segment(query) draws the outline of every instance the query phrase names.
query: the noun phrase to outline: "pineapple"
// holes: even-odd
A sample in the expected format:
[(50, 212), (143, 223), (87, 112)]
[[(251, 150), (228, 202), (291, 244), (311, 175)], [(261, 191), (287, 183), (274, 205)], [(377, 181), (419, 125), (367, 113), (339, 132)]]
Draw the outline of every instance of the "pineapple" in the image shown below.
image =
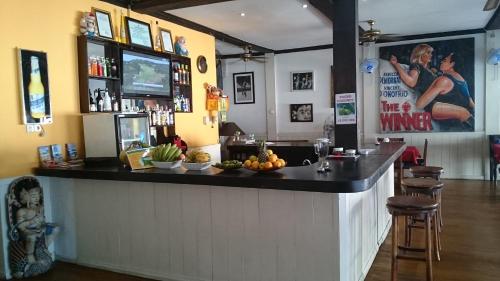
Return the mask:
[(265, 142), (266, 141), (259, 141), (257, 142), (258, 150), (258, 161), (259, 163), (263, 163), (267, 161), (267, 148)]

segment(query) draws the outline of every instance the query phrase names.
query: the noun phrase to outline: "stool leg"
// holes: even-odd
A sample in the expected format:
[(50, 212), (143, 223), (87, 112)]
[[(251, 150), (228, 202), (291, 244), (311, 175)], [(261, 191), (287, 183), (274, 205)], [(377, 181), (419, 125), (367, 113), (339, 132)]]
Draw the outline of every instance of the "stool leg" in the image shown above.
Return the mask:
[(435, 239), (434, 246), (435, 253), (437, 261), (440, 261), (440, 239), (438, 227), (439, 222), (438, 221), (438, 216), (436, 212), (433, 217), (433, 227)]
[(431, 281), (433, 280), (432, 267), (432, 242), (431, 229), (431, 225), (430, 221), (431, 219), (430, 215), (427, 214), (425, 217), (426, 245), (426, 269), (427, 281)]
[(391, 281), (396, 281), (397, 279), (398, 265), (397, 261), (398, 247), (398, 219), (396, 215), (393, 215), (392, 220), (392, 248), (391, 277)]
[(444, 225), (442, 217), (442, 191), (439, 191), (438, 196), (438, 201), (439, 205), (438, 208), (439, 215), (440, 229), (441, 231), (441, 229)]

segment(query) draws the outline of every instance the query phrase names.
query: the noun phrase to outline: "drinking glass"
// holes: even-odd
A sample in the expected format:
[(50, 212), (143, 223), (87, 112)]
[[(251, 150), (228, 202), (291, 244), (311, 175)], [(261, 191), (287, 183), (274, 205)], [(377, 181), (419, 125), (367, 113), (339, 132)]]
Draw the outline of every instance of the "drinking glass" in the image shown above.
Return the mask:
[(328, 157), (329, 147), (329, 139), (325, 138), (316, 139), (316, 140), (314, 144), (315, 152), (318, 156), (318, 159), (320, 164), (318, 168), (318, 172), (324, 172), (328, 170), (329, 170), (329, 165), (327, 161), (326, 160), (327, 155)]

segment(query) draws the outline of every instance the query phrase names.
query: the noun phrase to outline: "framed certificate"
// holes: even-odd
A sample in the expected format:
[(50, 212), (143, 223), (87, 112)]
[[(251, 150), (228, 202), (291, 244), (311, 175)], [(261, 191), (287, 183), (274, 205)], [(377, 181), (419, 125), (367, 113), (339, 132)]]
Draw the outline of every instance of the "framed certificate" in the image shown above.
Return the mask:
[(125, 17), (125, 21), (126, 25), (128, 40), (129, 44), (132, 45), (153, 49), (153, 44), (150, 25), (148, 23), (127, 17)]

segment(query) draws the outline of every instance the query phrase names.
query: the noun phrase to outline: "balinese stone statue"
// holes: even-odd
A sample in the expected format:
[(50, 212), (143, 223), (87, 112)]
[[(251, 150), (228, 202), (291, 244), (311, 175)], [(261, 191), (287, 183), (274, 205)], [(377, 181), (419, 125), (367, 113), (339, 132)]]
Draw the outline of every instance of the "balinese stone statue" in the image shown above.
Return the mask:
[(59, 230), (58, 226), (45, 222), (44, 209), (43, 191), (38, 180), (33, 177), (22, 177), (15, 180), (10, 184), (7, 196), (9, 228), (9, 262), (12, 275), (15, 278), (24, 278), (38, 275), (46, 272), (52, 267), (53, 261), (51, 254), (48, 250), (48, 247)]

